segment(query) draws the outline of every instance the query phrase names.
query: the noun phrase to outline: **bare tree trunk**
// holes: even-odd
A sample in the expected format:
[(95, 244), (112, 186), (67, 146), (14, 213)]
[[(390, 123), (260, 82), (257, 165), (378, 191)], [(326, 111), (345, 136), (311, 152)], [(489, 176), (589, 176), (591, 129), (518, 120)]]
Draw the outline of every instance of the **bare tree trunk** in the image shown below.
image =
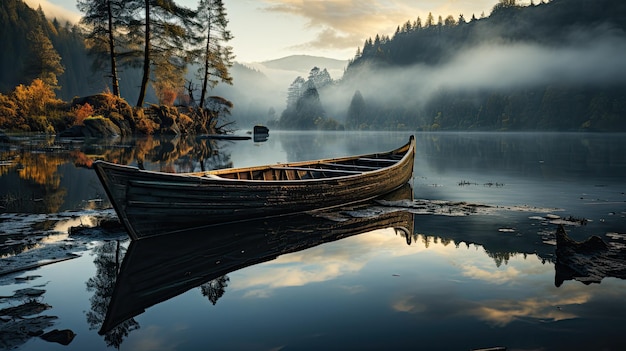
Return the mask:
[(145, 29), (145, 40), (143, 74), (140, 90), (140, 93), (137, 104), (137, 107), (142, 107), (144, 103), (150, 71), (150, 50), (151, 52), (150, 33), (151, 29), (150, 24), (150, 0), (145, 0), (145, 18), (146, 22)]
[(107, 1), (108, 20), (109, 44), (111, 67), (111, 73), (113, 92), (114, 96), (120, 97), (119, 83), (117, 75), (116, 58), (115, 47), (113, 29), (113, 18), (111, 0)]
[(209, 57), (210, 53), (210, 49), (211, 27), (211, 23), (212, 19), (210, 17), (208, 21), (207, 39), (205, 53), (204, 71), (203, 84), (201, 92), (200, 102), (200, 106), (204, 108), (204, 105), (209, 77), (210, 59)]

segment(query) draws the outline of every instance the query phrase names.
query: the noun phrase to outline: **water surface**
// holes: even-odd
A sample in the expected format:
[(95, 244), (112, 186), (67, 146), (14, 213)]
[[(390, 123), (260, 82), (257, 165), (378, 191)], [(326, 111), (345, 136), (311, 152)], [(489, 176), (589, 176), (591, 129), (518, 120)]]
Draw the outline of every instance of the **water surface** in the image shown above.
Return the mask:
[[(626, 243), (626, 148), (623, 135), (583, 134), (418, 133), (414, 178), (411, 182), (413, 197), (438, 209), (423, 215), (415, 206), (405, 206), (411, 222), (408, 234), (391, 228), (350, 232), (345, 237), (323, 243), (312, 236), (328, 237), (317, 222), (279, 219), (250, 227), (232, 227), (209, 233), (224, 238), (220, 245), (231, 248), (220, 260), (208, 260), (201, 272), (257, 249), (266, 253), (274, 248), (309, 242), (309, 248), (265, 259), (209, 280), (148, 308), (104, 335), (98, 334), (106, 315), (125, 252), (137, 253), (122, 236), (61, 239), (87, 243), (70, 249), (81, 257), (3, 277), (0, 296), (11, 296), (18, 289), (35, 288), (46, 291), (35, 300), (51, 307), (35, 316), (56, 316), (43, 331), (70, 329), (76, 335), (67, 347), (32, 336), (16, 341), (0, 333), (0, 345), (10, 339), (19, 350), (102, 350), (118, 348), (122, 350), (244, 350), (395, 349), (464, 350), (501, 346), (514, 350), (622, 350), (626, 345), (620, 328), (626, 321), (626, 282), (611, 276), (587, 285), (577, 280), (555, 281), (554, 217), (586, 219), (586, 225), (566, 225), (569, 234), (579, 241), (596, 234), (607, 241)], [(14, 145), (4, 147), (0, 181), (5, 212), (0, 223), (0, 234), (6, 236), (17, 227), (12, 213), (38, 213), (56, 220), (59, 213), (95, 214), (108, 206), (102, 190), (88, 164), (94, 157), (164, 171), (183, 171), (303, 160), (390, 150), (404, 143), (410, 133), (319, 133), (273, 132), (265, 143), (216, 141), (206, 146), (195, 140), (138, 140), (65, 144), (62, 150)], [(483, 212), (456, 211), (458, 202), (485, 206)], [(19, 305), (32, 298), (2, 299), (0, 309)], [(38, 225), (31, 234), (64, 228)], [(273, 244), (252, 240), (262, 234), (278, 241)], [(6, 254), (1, 260), (9, 262), (15, 254)], [(199, 254), (213, 258), (206, 250)]]

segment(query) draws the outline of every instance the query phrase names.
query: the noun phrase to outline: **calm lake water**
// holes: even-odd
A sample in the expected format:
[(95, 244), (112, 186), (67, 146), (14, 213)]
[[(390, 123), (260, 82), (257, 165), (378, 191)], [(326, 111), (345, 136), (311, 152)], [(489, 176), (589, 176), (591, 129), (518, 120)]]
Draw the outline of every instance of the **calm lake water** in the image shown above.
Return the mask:
[[(417, 152), (409, 199), (331, 213), (343, 220), (297, 216), (208, 229), (168, 243), (131, 245), (123, 235), (98, 234), (82, 239), (84, 246), (71, 246), (77, 239), (67, 235), (67, 226), (85, 224), (90, 216), (110, 212), (104, 192), (89, 164), (97, 158), (128, 164), (141, 164), (147, 169), (177, 172), (313, 159), (390, 150), (406, 142), (410, 133), (305, 133), (272, 131), (267, 142), (145, 139), (99, 142), (39, 140), (15, 140), (0, 149), (0, 234), (5, 247), (0, 268), (12, 267), (22, 254), (40, 251), (45, 244), (6, 249), (18, 235), (58, 234), (54, 242), (80, 257), (0, 277), (0, 348), (27, 350), (398, 350), (469, 350), (499, 346), (512, 350), (625, 350), (623, 327), (626, 323), (626, 280), (609, 276), (596, 283), (556, 274), (554, 234), (560, 219), (575, 218), (564, 227), (573, 239), (583, 240), (595, 234), (619, 247), (626, 247), (626, 135), (526, 133), (417, 133)], [(76, 335), (67, 346), (29, 335), (16, 338), (13, 327), (23, 318), (41, 318), (41, 331), (70, 330)], [(47, 308), (18, 316), (9, 309), (32, 302), (44, 304)], [(140, 293), (122, 295), (123, 291), (144, 287), (160, 294)], [(15, 293), (28, 288), (39, 289), (37, 296)], [(106, 320), (115, 314), (112, 300), (121, 316), (115, 323)], [(100, 335), (104, 323), (113, 329)], [(393, 228), (407, 225), (408, 232)]]

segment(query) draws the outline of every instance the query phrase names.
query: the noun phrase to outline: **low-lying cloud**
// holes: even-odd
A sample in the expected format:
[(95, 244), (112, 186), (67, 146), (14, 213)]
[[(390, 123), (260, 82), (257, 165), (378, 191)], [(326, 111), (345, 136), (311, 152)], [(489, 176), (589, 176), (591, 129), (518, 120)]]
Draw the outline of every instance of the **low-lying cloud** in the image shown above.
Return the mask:
[(360, 73), (358, 78), (342, 84), (341, 88), (323, 96), (323, 104), (332, 111), (346, 110), (355, 91), (359, 90), (367, 101), (373, 101), (386, 104), (417, 104), (425, 103), (435, 94), (442, 91), (461, 92), (514, 89), (548, 85), (605, 86), (615, 84), (626, 84), (626, 38), (606, 34), (583, 42), (574, 41), (558, 46), (549, 46), (527, 43), (501, 44), (492, 43), (468, 48), (460, 51), (446, 63), (434, 66), (419, 64), (409, 67), (375, 70), (367, 70)]

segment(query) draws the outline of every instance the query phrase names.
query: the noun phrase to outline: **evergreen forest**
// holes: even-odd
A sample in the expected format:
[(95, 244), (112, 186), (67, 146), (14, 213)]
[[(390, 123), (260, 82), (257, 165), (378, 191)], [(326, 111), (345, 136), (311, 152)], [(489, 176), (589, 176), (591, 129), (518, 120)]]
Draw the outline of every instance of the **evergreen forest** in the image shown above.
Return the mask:
[[(346, 114), (345, 127), (353, 129), (485, 130), (626, 131), (626, 13), (626, 3), (619, 0), (572, 0), (532, 1), (523, 5), (514, 0), (502, 0), (494, 6), (491, 15), (469, 18), (448, 16), (444, 18), (429, 14), (427, 18), (416, 18), (398, 26), (393, 36), (378, 35), (365, 41), (350, 63), (340, 84), (346, 90), (352, 88), (353, 95)], [(398, 77), (396, 86), (380, 81), (380, 77)], [(398, 96), (388, 96), (390, 90)]]

